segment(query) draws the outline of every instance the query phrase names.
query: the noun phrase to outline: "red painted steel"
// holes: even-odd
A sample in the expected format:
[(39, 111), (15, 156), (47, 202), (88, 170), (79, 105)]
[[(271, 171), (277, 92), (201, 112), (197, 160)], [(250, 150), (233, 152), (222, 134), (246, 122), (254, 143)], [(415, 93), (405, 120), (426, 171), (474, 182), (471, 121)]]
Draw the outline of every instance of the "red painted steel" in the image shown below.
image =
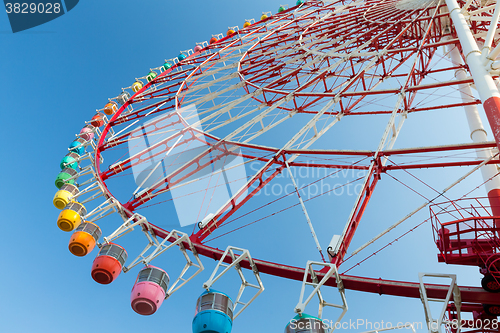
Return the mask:
[[(339, 98), (338, 109), (327, 111), (325, 115), (359, 116), (392, 113), (392, 110), (374, 109), (369, 111), (357, 109), (368, 97), (398, 95), (403, 88), (406, 92), (398, 113), (407, 113), (437, 110), (447, 107), (457, 107), (472, 104), (437, 102), (431, 105), (414, 105), (417, 93), (472, 82), (472, 79), (422, 84), (426, 76), (437, 72), (452, 73), (459, 68), (451, 63), (442, 68), (434, 69), (430, 66), (438, 47), (458, 43), (458, 38), (442, 39), (449, 36), (442, 28), (447, 15), (432, 7), (407, 11), (395, 11), (390, 20), (377, 24), (381, 18), (374, 9), (364, 16), (370, 6), (376, 5), (379, 1), (370, 1), (323, 21), (315, 20), (318, 15), (330, 12), (336, 6), (349, 3), (341, 0), (327, 6), (311, 0), (303, 6), (303, 11), (288, 10), (267, 20), (276, 24), (276, 28), (271, 29), (259, 22), (239, 32), (248, 36), (247, 43), (254, 43), (242, 56), (237, 68), (245, 90), (254, 100), (287, 112), (316, 115), (318, 105), (333, 98)], [(481, 163), (472, 158), (439, 162), (411, 163), (382, 166), (380, 160), (385, 156), (393, 158), (428, 153), (445, 153), (459, 150), (468, 151), (479, 148), (491, 148), (494, 144), (488, 143), (402, 149), (381, 151), (345, 151), (281, 149), (223, 140), (213, 135), (205, 134), (208, 139), (216, 142), (204, 154), (216, 148), (230, 155), (225, 144), (236, 145), (244, 149), (244, 157), (267, 163), (234, 198), (240, 199), (237, 205), (233, 201), (224, 206), (205, 228), (190, 236), (199, 254), (219, 260), (223, 251), (204, 245), (202, 241), (255, 195), (285, 168), (285, 161), (298, 153), (304, 160), (289, 162), (292, 167), (330, 168), (370, 170), (368, 180), (363, 189), (361, 200), (356, 204), (354, 217), (349, 222), (346, 236), (338, 254), (332, 261), (341, 264), (382, 173), (400, 170), (475, 165)], [(128, 158), (118, 161), (110, 170), (101, 170), (98, 161), (107, 150), (122, 145), (130, 133), (123, 134), (109, 141), (105, 138), (114, 127), (130, 125), (137, 120), (171, 111), (181, 106), (204, 70), (212, 67), (230, 53), (224, 54), (219, 51), (242, 45), (243, 41), (236, 37), (225, 37), (207, 48), (213, 53), (200, 53), (164, 72), (134, 95), (112, 118), (100, 137), (95, 156), (96, 166), (106, 197), (114, 197), (105, 183), (127, 171), (138, 161)], [(347, 289), (398, 296), (420, 298), (418, 283), (349, 276), (343, 276), (344, 285)], [(256, 259), (259, 272), (301, 281), (304, 269)], [(179, 179), (153, 188), (124, 204), (126, 215), (131, 216), (137, 208), (188, 176)], [(499, 298), (476, 287), (461, 287), (462, 301), (473, 303), (500, 304)], [(363, 50), (374, 54), (366, 57), (354, 57), (335, 67), (338, 56), (330, 56), (320, 60), (314, 52), (352, 52), (364, 45), (369, 45)], [(500, 99), (492, 98), (485, 102), (484, 106), (492, 127), (500, 129)], [(331, 162), (308, 163), (307, 156), (324, 157), (340, 156), (353, 158), (344, 165)], [(310, 53), (299, 46), (287, 53), (281, 51), (287, 44), (295, 42), (301, 38), (305, 48), (309, 39), (316, 41)], [(431, 298), (444, 298), (449, 286), (430, 285), (426, 291)], [(380, 89), (379, 84), (390, 78), (396, 78), (402, 82), (398, 88)], [(381, 73), (378, 79), (372, 79), (367, 71), (359, 68), (373, 61), (373, 70)], [(157, 154), (165, 153), (185, 130), (164, 141), (164, 149)], [(200, 156), (175, 172), (169, 178), (181, 173), (200, 160)], [(473, 21), (474, 34), (485, 31), (485, 27)], [(159, 228), (154, 228), (156, 235), (164, 238), (168, 233)], [(402, 66), (415, 57), (417, 61), (404, 71)], [(286, 62), (293, 57), (300, 66), (294, 67)], [(243, 193), (254, 184), (258, 185), (243, 198)], [(309, 21), (315, 21), (304, 30), (300, 24)], [(279, 104), (287, 97), (291, 97), (289, 105)], [(494, 130), (496, 140), (500, 142), (500, 130)], [(366, 163), (354, 164), (361, 158), (367, 157)], [(252, 36), (261, 32), (267, 32), (263, 38)], [(500, 208), (500, 204), (493, 207), (495, 216)], [(126, 112), (128, 106), (134, 106), (134, 111)], [(336, 286), (332, 278), (326, 285)], [(490, 198), (497, 197), (498, 193), (490, 193)], [(241, 267), (250, 268), (245, 260)], [(156, 126), (154, 131), (165, 129)], [(303, 80), (308, 74), (313, 78)], [(188, 138), (178, 145), (188, 143)]]
[(492, 190), (487, 198), (465, 199), (436, 204), (430, 207), (435, 242), (440, 252), (437, 260), (450, 264), (475, 266), (487, 268), (494, 275), (500, 278), (500, 249), (499, 228), (498, 223), (500, 216), (491, 212), (499, 212), (499, 196), (492, 196), (500, 191)]
[(500, 147), (500, 97), (494, 96), (486, 100), (483, 104), (484, 109), (490, 125), (492, 130), (493, 135), (497, 143), (497, 147)]

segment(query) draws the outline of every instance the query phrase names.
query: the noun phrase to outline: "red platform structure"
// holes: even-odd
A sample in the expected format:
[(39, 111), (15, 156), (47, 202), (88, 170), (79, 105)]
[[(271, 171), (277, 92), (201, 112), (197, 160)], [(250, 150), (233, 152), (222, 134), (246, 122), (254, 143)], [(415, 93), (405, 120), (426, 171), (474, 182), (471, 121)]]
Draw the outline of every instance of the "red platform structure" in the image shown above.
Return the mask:
[(460, 332), (464, 331), (468, 333), (483, 333), (498, 332), (498, 323), (497, 316), (488, 314), (481, 305), (469, 303), (461, 303), (461, 312), (468, 312), (472, 313), (472, 319), (459, 319), (458, 313), (454, 303), (448, 306), (446, 317), (450, 324), (446, 325), (446, 333), (455, 333), (459, 332), (458, 328), (460, 327)]
[(452, 264), (478, 266), (484, 277), (482, 283), (484, 289), (491, 292), (500, 292), (500, 216), (493, 216), (491, 212), (497, 208), (492, 206), (493, 198), (477, 198), (475, 199), (464, 199), (432, 205), (430, 209), (435, 242), (439, 250), (438, 261)]

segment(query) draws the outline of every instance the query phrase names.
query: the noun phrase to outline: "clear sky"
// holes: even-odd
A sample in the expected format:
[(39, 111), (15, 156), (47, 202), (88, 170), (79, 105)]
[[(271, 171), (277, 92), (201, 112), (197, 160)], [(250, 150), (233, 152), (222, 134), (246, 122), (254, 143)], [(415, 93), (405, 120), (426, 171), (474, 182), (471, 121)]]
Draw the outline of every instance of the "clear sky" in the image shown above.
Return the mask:
[[(0, 14), (0, 112), (3, 118), (0, 173), (1, 187), (2, 235), (0, 245), (0, 256), (3, 266), (0, 283), (0, 332), (89, 332), (105, 330), (116, 332), (133, 332), (148, 330), (190, 333), (196, 300), (213, 266), (213, 261), (204, 259), (207, 270), (165, 302), (154, 316), (142, 317), (130, 309), (130, 292), (138, 270), (123, 275), (114, 283), (103, 287), (90, 278), (90, 266), (97, 251), (84, 258), (75, 258), (67, 250), (68, 234), (61, 232), (56, 225), (57, 211), (51, 202), (56, 189), (53, 183), (59, 169), (58, 165), (73, 137), (98, 108), (102, 108), (108, 97), (114, 97), (137, 77), (162, 64), (165, 58), (170, 58), (217, 33), (225, 33), (228, 26), (242, 26), (245, 19), (259, 18), (263, 11), (277, 12), (281, 2), (266, 0), (168, 1), (148, 0), (140, 1), (81, 1), (72, 11), (49, 23), (20, 33), (12, 34), (6, 13)], [(476, 268), (450, 267), (437, 263), (431, 230), (428, 224), (415, 232), (410, 239), (387, 256), (350, 273), (373, 277), (417, 280), (417, 271), (460, 272), (460, 284), (479, 286), (480, 277)], [(234, 323), (233, 333), (281, 332), (289, 319), (294, 316), (293, 309), (298, 299), (300, 283), (262, 275), (266, 290)], [(348, 292), (349, 311), (346, 320), (424, 322), (424, 313), (420, 301)], [(261, 245), (270, 252), (255, 257), (263, 258), (276, 256), (272, 248), (290, 249), (290, 256), (298, 256), (299, 260), (282, 260), (300, 266), (302, 239), (288, 238), (287, 230), (268, 225), (226, 242), (237, 246), (252, 239), (259, 248), (259, 236), (264, 233), (275, 242), (272, 246)], [(390, 211), (376, 209), (385, 199), (384, 195), (374, 199), (366, 215), (382, 226), (370, 230), (372, 236), (419, 205), (422, 199), (405, 192), (409, 199), (394, 206)], [(469, 142), (465, 120), (454, 113), (443, 114), (425, 129), (431, 131), (439, 123), (457, 126), (464, 135), (458, 136), (450, 131), (442, 133), (462, 142)], [(336, 212), (314, 205), (315, 219), (328, 219)], [(411, 127), (401, 140), (423, 135), (422, 127)], [(293, 218), (298, 211), (282, 214), (283, 222)], [(477, 174), (467, 189), (480, 182)], [(441, 189), (451, 183), (437, 179)], [(466, 169), (454, 171), (455, 178), (465, 173)], [(420, 222), (428, 216), (427, 211), (418, 217)], [(368, 239), (369, 234), (354, 245), (360, 245)], [(381, 246), (396, 237), (398, 233), (382, 242)], [(281, 249), (280, 256), (289, 252)], [(314, 248), (308, 238), (307, 246)]]

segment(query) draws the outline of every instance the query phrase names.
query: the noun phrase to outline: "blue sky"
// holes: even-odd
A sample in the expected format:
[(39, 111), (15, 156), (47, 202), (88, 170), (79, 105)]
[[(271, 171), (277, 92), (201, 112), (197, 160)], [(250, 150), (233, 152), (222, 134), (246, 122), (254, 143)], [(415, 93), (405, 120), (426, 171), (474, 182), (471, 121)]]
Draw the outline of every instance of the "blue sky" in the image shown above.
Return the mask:
[[(57, 211), (51, 202), (56, 189), (53, 184), (58, 171), (58, 164), (75, 134), (94, 113), (95, 109), (102, 108), (108, 97), (114, 97), (137, 77), (147, 74), (149, 68), (161, 65), (165, 58), (170, 58), (217, 33), (224, 33), (228, 26), (241, 26), (246, 18), (259, 18), (263, 11), (276, 12), (281, 3), (274, 1), (134, 1), (107, 0), (103, 1), (82, 1), (69, 13), (44, 25), (20, 33), (12, 34), (6, 14), (0, 14), (0, 111), (3, 117), (0, 173), (2, 182), (1, 200), (3, 233), (0, 250), (4, 273), (0, 277), (0, 332), (86, 332), (104, 329), (120, 332), (127, 332), (148, 329), (190, 333), (195, 302), (213, 266), (213, 261), (204, 260), (207, 270), (165, 302), (159, 312), (150, 317), (142, 317), (133, 312), (129, 304), (130, 293), (137, 271), (124, 274), (113, 284), (103, 287), (90, 278), (90, 268), (95, 252), (86, 258), (75, 258), (67, 250), (68, 235), (56, 228)], [(428, 224), (408, 241), (401, 253), (397, 250), (380, 261), (366, 264), (358, 274), (374, 277), (417, 280), (416, 272), (422, 270), (460, 272), (459, 283), (478, 286), (480, 277), (476, 268), (450, 267), (437, 263), (430, 228)], [(233, 332), (280, 332), (293, 314), (300, 287), (299, 283), (262, 275), (267, 290), (234, 324)], [(424, 321), (423, 311), (419, 300), (406, 300), (349, 292), (348, 297), (350, 308), (347, 318), (377, 321)], [(290, 248), (290, 256), (301, 256), (302, 239), (288, 238), (286, 227), (271, 227), (255, 230), (240, 239), (231, 239), (231, 245), (248, 244), (252, 239), (258, 248), (268, 250), (270, 258), (286, 255), (287, 251), (271, 253), (275, 247)], [(396, 205), (389, 211), (376, 209), (385, 197), (374, 198), (366, 214), (382, 225), (389, 225), (381, 220), (396, 221), (421, 203), (409, 194), (406, 202)], [(457, 123), (464, 135), (458, 136), (445, 130), (443, 135), (467, 142), (465, 119), (457, 120), (456, 111), (449, 111), (435, 120), (429, 131), (442, 122)], [(423, 134), (417, 120), (402, 137), (402, 141)], [(315, 206), (314, 219), (328, 218), (335, 213)], [(284, 214), (283, 221), (294, 218), (293, 212)], [(409, 260), (408, 252), (423, 252)], [(478, 176), (470, 181), (469, 188), (480, 180)], [(464, 174), (466, 170), (457, 170), (454, 175)], [(261, 233), (267, 234), (260, 242), (258, 238)], [(439, 172), (434, 179), (442, 183)], [(264, 260), (266, 252), (257, 250)], [(276, 241), (272, 246), (263, 239)], [(372, 234), (379, 232), (381, 228), (373, 228)], [(228, 286), (238, 278), (234, 275)], [(418, 217), (425, 220), (427, 213)]]

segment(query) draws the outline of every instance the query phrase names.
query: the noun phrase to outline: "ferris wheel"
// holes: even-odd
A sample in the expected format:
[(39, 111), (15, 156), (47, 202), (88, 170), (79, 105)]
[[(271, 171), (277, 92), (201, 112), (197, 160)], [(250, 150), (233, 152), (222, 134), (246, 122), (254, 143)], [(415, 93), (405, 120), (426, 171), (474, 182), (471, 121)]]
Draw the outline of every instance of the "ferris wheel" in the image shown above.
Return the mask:
[[(133, 311), (148, 316), (158, 311), (163, 302), (205, 269), (201, 256), (217, 260), (196, 305), (192, 332), (230, 332), (234, 321), (264, 291), (262, 273), (296, 281), (298, 302), (289, 308), (297, 314), (286, 326), (285, 332), (332, 332), (348, 310), (346, 290), (421, 299), (429, 332), (498, 331), (498, 326), (485, 327), (500, 315), (500, 188), (498, 148), (500, 143), (500, 94), (496, 82), (500, 71), (498, 26), (500, 6), (496, 1), (417, 0), (359, 1), (298, 1), (294, 7), (280, 6), (277, 13), (265, 12), (257, 20), (247, 19), (241, 27), (231, 25), (224, 34), (216, 34), (134, 80), (91, 118), (70, 146), (60, 165), (54, 204), (61, 212), (56, 223), (62, 231), (72, 232), (68, 249), (76, 256), (86, 256), (96, 247), (100, 247), (90, 272), (96, 283), (109, 284), (132, 269), (138, 274), (130, 296)], [(388, 248), (388, 240), (405, 241), (420, 226), (428, 225), (428, 236), (434, 244), (438, 262), (479, 268), (483, 276), (482, 286), (458, 286), (456, 274), (420, 273), (413, 281), (375, 278), (360, 265)], [(422, 199), (393, 221), (369, 207), (372, 201), (387, 211), (412, 194)], [(229, 295), (218, 282), (235, 268), (242, 285), (237, 295)], [(179, 249), (186, 264), (178, 273), (161, 264), (159, 258)], [(449, 119), (449, 110), (465, 116), (470, 132), (455, 134), (455, 118)], [(477, 108), (482, 104), (496, 141), (489, 141)], [(324, 308), (340, 309), (338, 317), (328, 324), (322, 318)], [(322, 290), (334, 287), (341, 299), (337, 304), (323, 297)], [(277, 249), (277, 236), (290, 239), (290, 248)], [(471, 187), (467, 180), (480, 173), (483, 181)], [(431, 311), (433, 301), (443, 305), (437, 315)], [(120, 216), (122, 224), (109, 223), (110, 215)], [(319, 311), (312, 310), (310, 302), (318, 296)], [(443, 279), (439, 285), (425, 282), (428, 277)], [(376, 331), (413, 328), (407, 326), (385, 327)], [(461, 323), (465, 313), (472, 314), (474, 321)], [(438, 122), (441, 133), (432, 132)], [(487, 195), (475, 195), (480, 187)], [(414, 219), (425, 211), (426, 219)]]

